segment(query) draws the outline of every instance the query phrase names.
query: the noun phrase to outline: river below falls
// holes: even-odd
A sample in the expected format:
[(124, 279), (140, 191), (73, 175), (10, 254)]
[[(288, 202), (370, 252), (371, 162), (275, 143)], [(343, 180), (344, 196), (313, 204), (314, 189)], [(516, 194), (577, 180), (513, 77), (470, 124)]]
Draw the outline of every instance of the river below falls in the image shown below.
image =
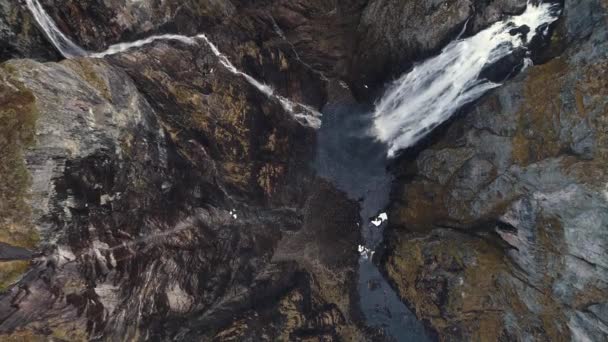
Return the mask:
[(361, 230), (362, 238), (357, 287), (360, 300), (360, 307), (367, 325), (374, 328), (382, 329), (386, 335), (397, 341), (431, 341), (423, 325), (407, 307), (403, 304), (372, 261), (371, 254), (382, 242), (386, 222), (378, 223), (384, 220), (373, 222), (388, 204), (390, 188), (392, 179), (386, 168), (387, 145), (378, 142), (369, 134), (372, 123), (372, 108), (363, 106), (348, 100), (327, 105), (323, 111), (323, 122), (318, 134), (317, 156), (315, 162), (315, 168), (320, 176), (330, 181), (347, 194), (350, 198), (360, 203), (360, 227), (352, 227)]
[[(391, 177), (387, 172), (387, 156), (393, 156), (399, 150), (412, 146), (432, 130), (450, 118), (460, 107), (477, 99), (491, 89), (500, 86), (482, 75), (489, 67), (518, 51), (526, 53), (510, 62), (512, 68), (507, 76), (530, 64), (528, 45), (535, 36), (547, 38), (549, 34), (549, 25), (559, 18), (559, 4), (530, 2), (523, 13), (498, 22), (470, 37), (455, 40), (446, 46), (439, 55), (418, 64), (391, 85), (373, 108), (360, 105), (353, 100), (334, 101), (324, 108), (322, 124), (318, 132), (318, 147), (315, 167), (318, 174), (332, 182), (360, 205), (360, 226), (351, 228), (360, 230), (363, 240), (360, 251), (357, 289), (360, 300), (360, 308), (368, 326), (384, 330), (384, 334), (398, 341), (431, 341), (423, 325), (401, 301), (372, 261), (373, 252), (381, 245), (386, 221), (380, 214), (388, 205)], [(236, 68), (205, 35), (187, 36), (168, 34), (153, 36), (135, 42), (115, 44), (99, 54), (86, 51), (63, 34), (37, 0), (25, 0), (28, 8), (50, 41), (65, 58), (85, 56), (98, 58), (119, 53), (160, 40), (176, 40), (189, 45), (204, 41), (230, 72), (241, 76), (271, 99), (277, 101), (302, 124), (316, 128), (321, 123), (320, 114), (310, 107), (296, 103), (278, 94), (269, 86)], [(27, 252), (15, 249), (7, 252), (4, 258), (14, 258)]]

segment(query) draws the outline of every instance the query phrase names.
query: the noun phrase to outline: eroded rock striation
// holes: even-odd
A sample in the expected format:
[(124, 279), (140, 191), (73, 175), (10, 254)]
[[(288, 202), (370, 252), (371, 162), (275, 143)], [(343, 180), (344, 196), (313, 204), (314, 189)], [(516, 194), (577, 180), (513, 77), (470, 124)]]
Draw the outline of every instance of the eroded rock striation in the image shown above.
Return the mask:
[[(227, 70), (207, 44), (160, 41), (108, 57), (62, 59), (35, 24), (23, 1), (0, 1), (0, 256), (0, 340), (64, 340), (355, 341), (387, 339), (370, 333), (359, 311), (356, 290), (359, 204), (315, 173), (312, 166), (317, 142), (316, 130), (299, 124), (277, 99), (266, 96), (240, 76)], [(394, 165), (395, 181), (389, 215), (391, 227), (381, 265), (403, 300), (444, 340), (602, 340), (606, 338), (608, 183), (606, 176), (607, 88), (606, 1), (567, 2), (552, 43), (537, 59), (546, 64), (535, 66), (472, 106), (422, 147), (414, 159), (405, 156)], [(40, 0), (44, 8), (65, 34), (88, 51), (102, 51), (112, 44), (170, 32), (190, 36), (205, 32), (239, 69), (272, 86), (280, 95), (320, 110), (342, 92), (366, 102), (390, 79), (437, 51), (458, 34), (473, 34), (504, 16), (524, 10), (524, 0), (469, 1), (316, 0), (212, 1)]]
[(52, 46), (46, 39), (42, 32), (38, 30), (35, 20), (31, 14), (23, 4), (17, 1), (9, 0), (2, 0), (0, 3), (0, 61), (4, 61), (13, 58), (32, 58), (42, 60), (56, 59), (60, 56), (54, 50)]
[(563, 53), (545, 64), (534, 66), (475, 105), (450, 125), (421, 151), (413, 162), (405, 160), (397, 166), (400, 181), (395, 185), (391, 215), (393, 229), (388, 239), (390, 246), (384, 260), (385, 270), (404, 299), (408, 301), (419, 315), (437, 329), (444, 340), (496, 340), (599, 341), (607, 338), (606, 300), (608, 296), (607, 250), (608, 222), (606, 121), (608, 116), (608, 85), (605, 80), (608, 69), (607, 3), (596, 1), (567, 2), (553, 40), (553, 46), (568, 46)]
[[(354, 323), (351, 285), (356, 266), (358, 231), (349, 228), (357, 223), (357, 206), (330, 185), (316, 177), (309, 166), (315, 144), (314, 131), (297, 123), (277, 101), (270, 100), (238, 75), (229, 72), (205, 44), (191, 46), (177, 42), (159, 43), (104, 60), (80, 58), (54, 63), (41, 63), (30, 60), (12, 60), (2, 64), (2, 82), (3, 145), (11, 148), (11, 154), (3, 155), (2, 194), (13, 201), (2, 207), (3, 243), (33, 249), (39, 254), (31, 261), (3, 262), (0, 335), (5, 339), (43, 340), (50, 338), (73, 340), (104, 339), (243, 339), (262, 336), (266, 339), (362, 339), (360, 330)], [(345, 246), (331, 253), (327, 246), (334, 243), (336, 233)], [(276, 252), (296, 239), (298, 247), (282, 254)], [(323, 214), (334, 206), (336, 215)]]
[[(318, 259), (307, 268), (294, 257), (273, 261), (273, 252), (298, 232), (320, 230), (330, 235), (304, 238), (299, 246), (325, 244), (334, 230), (355, 224), (356, 206), (311, 173), (306, 161), (314, 144), (313, 132), (294, 121), (278, 103), (270, 102), (242, 79), (223, 69), (208, 49), (158, 44), (151, 48), (118, 57), (113, 61), (78, 59), (43, 64), (27, 60), (11, 61), (2, 65), (5, 97), (18, 99), (37, 116), (34, 130), (35, 144), (23, 152), (31, 174), (30, 195), (23, 199), (32, 205), (31, 221), (40, 231), (42, 256), (33, 260), (31, 268), (19, 285), (11, 287), (2, 297), (2, 332), (6, 338), (50, 336), (72, 340), (91, 338), (166, 338), (194, 336), (238, 336), (266, 334), (270, 340), (277, 336), (338, 336), (359, 333), (352, 323), (347, 281), (353, 275), (358, 235), (354, 231), (341, 236), (349, 245), (330, 260)], [(307, 198), (322, 195), (325, 204), (353, 209), (313, 225), (307, 223), (318, 214)], [(342, 291), (330, 291), (316, 282), (331, 270)], [(247, 320), (248, 315), (271, 315), (275, 326), (259, 325)], [(237, 332), (221, 330), (234, 324), (238, 324)], [(166, 61), (161, 66), (149, 61)], [(11, 220), (16, 225), (29, 223)]]

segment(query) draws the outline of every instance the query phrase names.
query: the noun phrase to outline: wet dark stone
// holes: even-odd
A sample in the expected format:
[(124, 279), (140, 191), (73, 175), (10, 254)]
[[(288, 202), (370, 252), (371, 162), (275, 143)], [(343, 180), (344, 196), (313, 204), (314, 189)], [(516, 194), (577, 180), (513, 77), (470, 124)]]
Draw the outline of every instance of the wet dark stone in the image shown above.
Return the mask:
[(34, 254), (33, 252), (27, 249), (20, 247), (13, 246), (0, 242), (0, 261), (19, 260), (26, 260), (31, 258)]

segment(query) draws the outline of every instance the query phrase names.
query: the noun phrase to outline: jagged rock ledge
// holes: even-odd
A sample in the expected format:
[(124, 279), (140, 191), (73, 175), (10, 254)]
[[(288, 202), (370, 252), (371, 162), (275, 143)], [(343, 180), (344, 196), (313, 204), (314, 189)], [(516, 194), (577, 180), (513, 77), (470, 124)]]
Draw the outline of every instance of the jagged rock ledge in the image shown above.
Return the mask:
[(607, 164), (608, 85), (605, 81), (608, 68), (607, 3), (591, 0), (574, 3), (567, 1), (550, 48), (563, 53), (544, 64), (534, 66), (470, 108), (424, 148), (412, 159), (402, 159), (394, 168), (398, 178), (393, 190), (393, 202), (389, 214), (392, 228), (387, 236), (388, 247), (382, 261), (386, 273), (400, 293), (418, 315), (438, 331), (441, 340), (545, 340), (558, 341), (581, 340), (599, 341), (607, 338), (608, 279), (607, 266), (608, 221)]

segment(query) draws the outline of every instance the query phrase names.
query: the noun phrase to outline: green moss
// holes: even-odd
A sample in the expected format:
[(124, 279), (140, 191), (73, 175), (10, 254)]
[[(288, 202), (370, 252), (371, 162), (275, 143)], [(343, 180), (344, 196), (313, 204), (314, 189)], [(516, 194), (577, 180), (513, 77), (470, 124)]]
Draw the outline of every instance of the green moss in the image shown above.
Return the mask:
[(401, 203), (396, 203), (393, 211), (392, 224), (398, 226), (407, 227), (408, 230), (420, 232), (427, 231), (433, 227), (435, 223), (440, 221), (448, 216), (447, 209), (444, 204), (445, 195), (444, 190), (439, 184), (423, 181), (410, 183), (404, 188), (404, 192), (401, 197), (407, 199), (405, 205)]
[(518, 129), (513, 138), (513, 159), (516, 164), (526, 166), (539, 160), (557, 156), (562, 148), (559, 136), (559, 132), (554, 122), (559, 122), (559, 110), (562, 106), (560, 94), (563, 86), (563, 77), (569, 65), (562, 59), (558, 58), (548, 63), (531, 69), (524, 88), (524, 95), (525, 99), (521, 109), (517, 114), (518, 120)]
[(22, 327), (18, 330), (5, 333), (0, 333), (0, 341), (7, 342), (42, 342), (53, 341), (57, 342), (62, 341), (86, 341), (90, 340), (86, 331), (80, 321), (70, 321), (66, 322), (52, 322), (50, 327), (48, 322), (43, 324), (39, 322), (32, 323), (25, 327)]
[(7, 262), (0, 262), (0, 291), (3, 291), (20, 278), (22, 274), (26, 271), (29, 265), (29, 261), (9, 261)]
[(94, 88), (99, 91), (102, 97), (109, 101), (113, 100), (112, 99), (111, 92), (106, 81), (99, 75), (99, 71), (96, 68), (96, 61), (89, 59), (77, 59), (64, 62), (70, 66), (81, 75), (86, 82)]
[(195, 89), (181, 84), (169, 84), (168, 87), (169, 93), (173, 95), (177, 104), (185, 107), (200, 108), (204, 106), (203, 97), (201, 93)]
[(35, 138), (35, 126), (37, 115), (34, 95), (21, 84), (10, 76), (11, 68), (4, 65), (0, 67), (0, 129), (0, 180), (0, 241), (14, 245), (30, 248), (34, 247), (38, 240), (37, 233), (31, 223), (31, 209), (27, 202), (28, 190), (32, 181), (24, 160), (24, 150), (33, 145)]
[[(505, 271), (504, 256), (501, 250), (482, 239), (469, 237), (458, 233), (444, 232), (439, 235), (401, 235), (395, 243), (395, 247), (387, 256), (386, 270), (389, 277), (395, 285), (401, 297), (411, 305), (418, 317), (427, 321), (436, 329), (441, 337), (452, 335), (451, 327), (458, 326), (474, 341), (496, 341), (501, 330), (502, 322), (495, 299), (501, 296), (494, 278)], [(443, 283), (444, 279), (453, 279)]]

